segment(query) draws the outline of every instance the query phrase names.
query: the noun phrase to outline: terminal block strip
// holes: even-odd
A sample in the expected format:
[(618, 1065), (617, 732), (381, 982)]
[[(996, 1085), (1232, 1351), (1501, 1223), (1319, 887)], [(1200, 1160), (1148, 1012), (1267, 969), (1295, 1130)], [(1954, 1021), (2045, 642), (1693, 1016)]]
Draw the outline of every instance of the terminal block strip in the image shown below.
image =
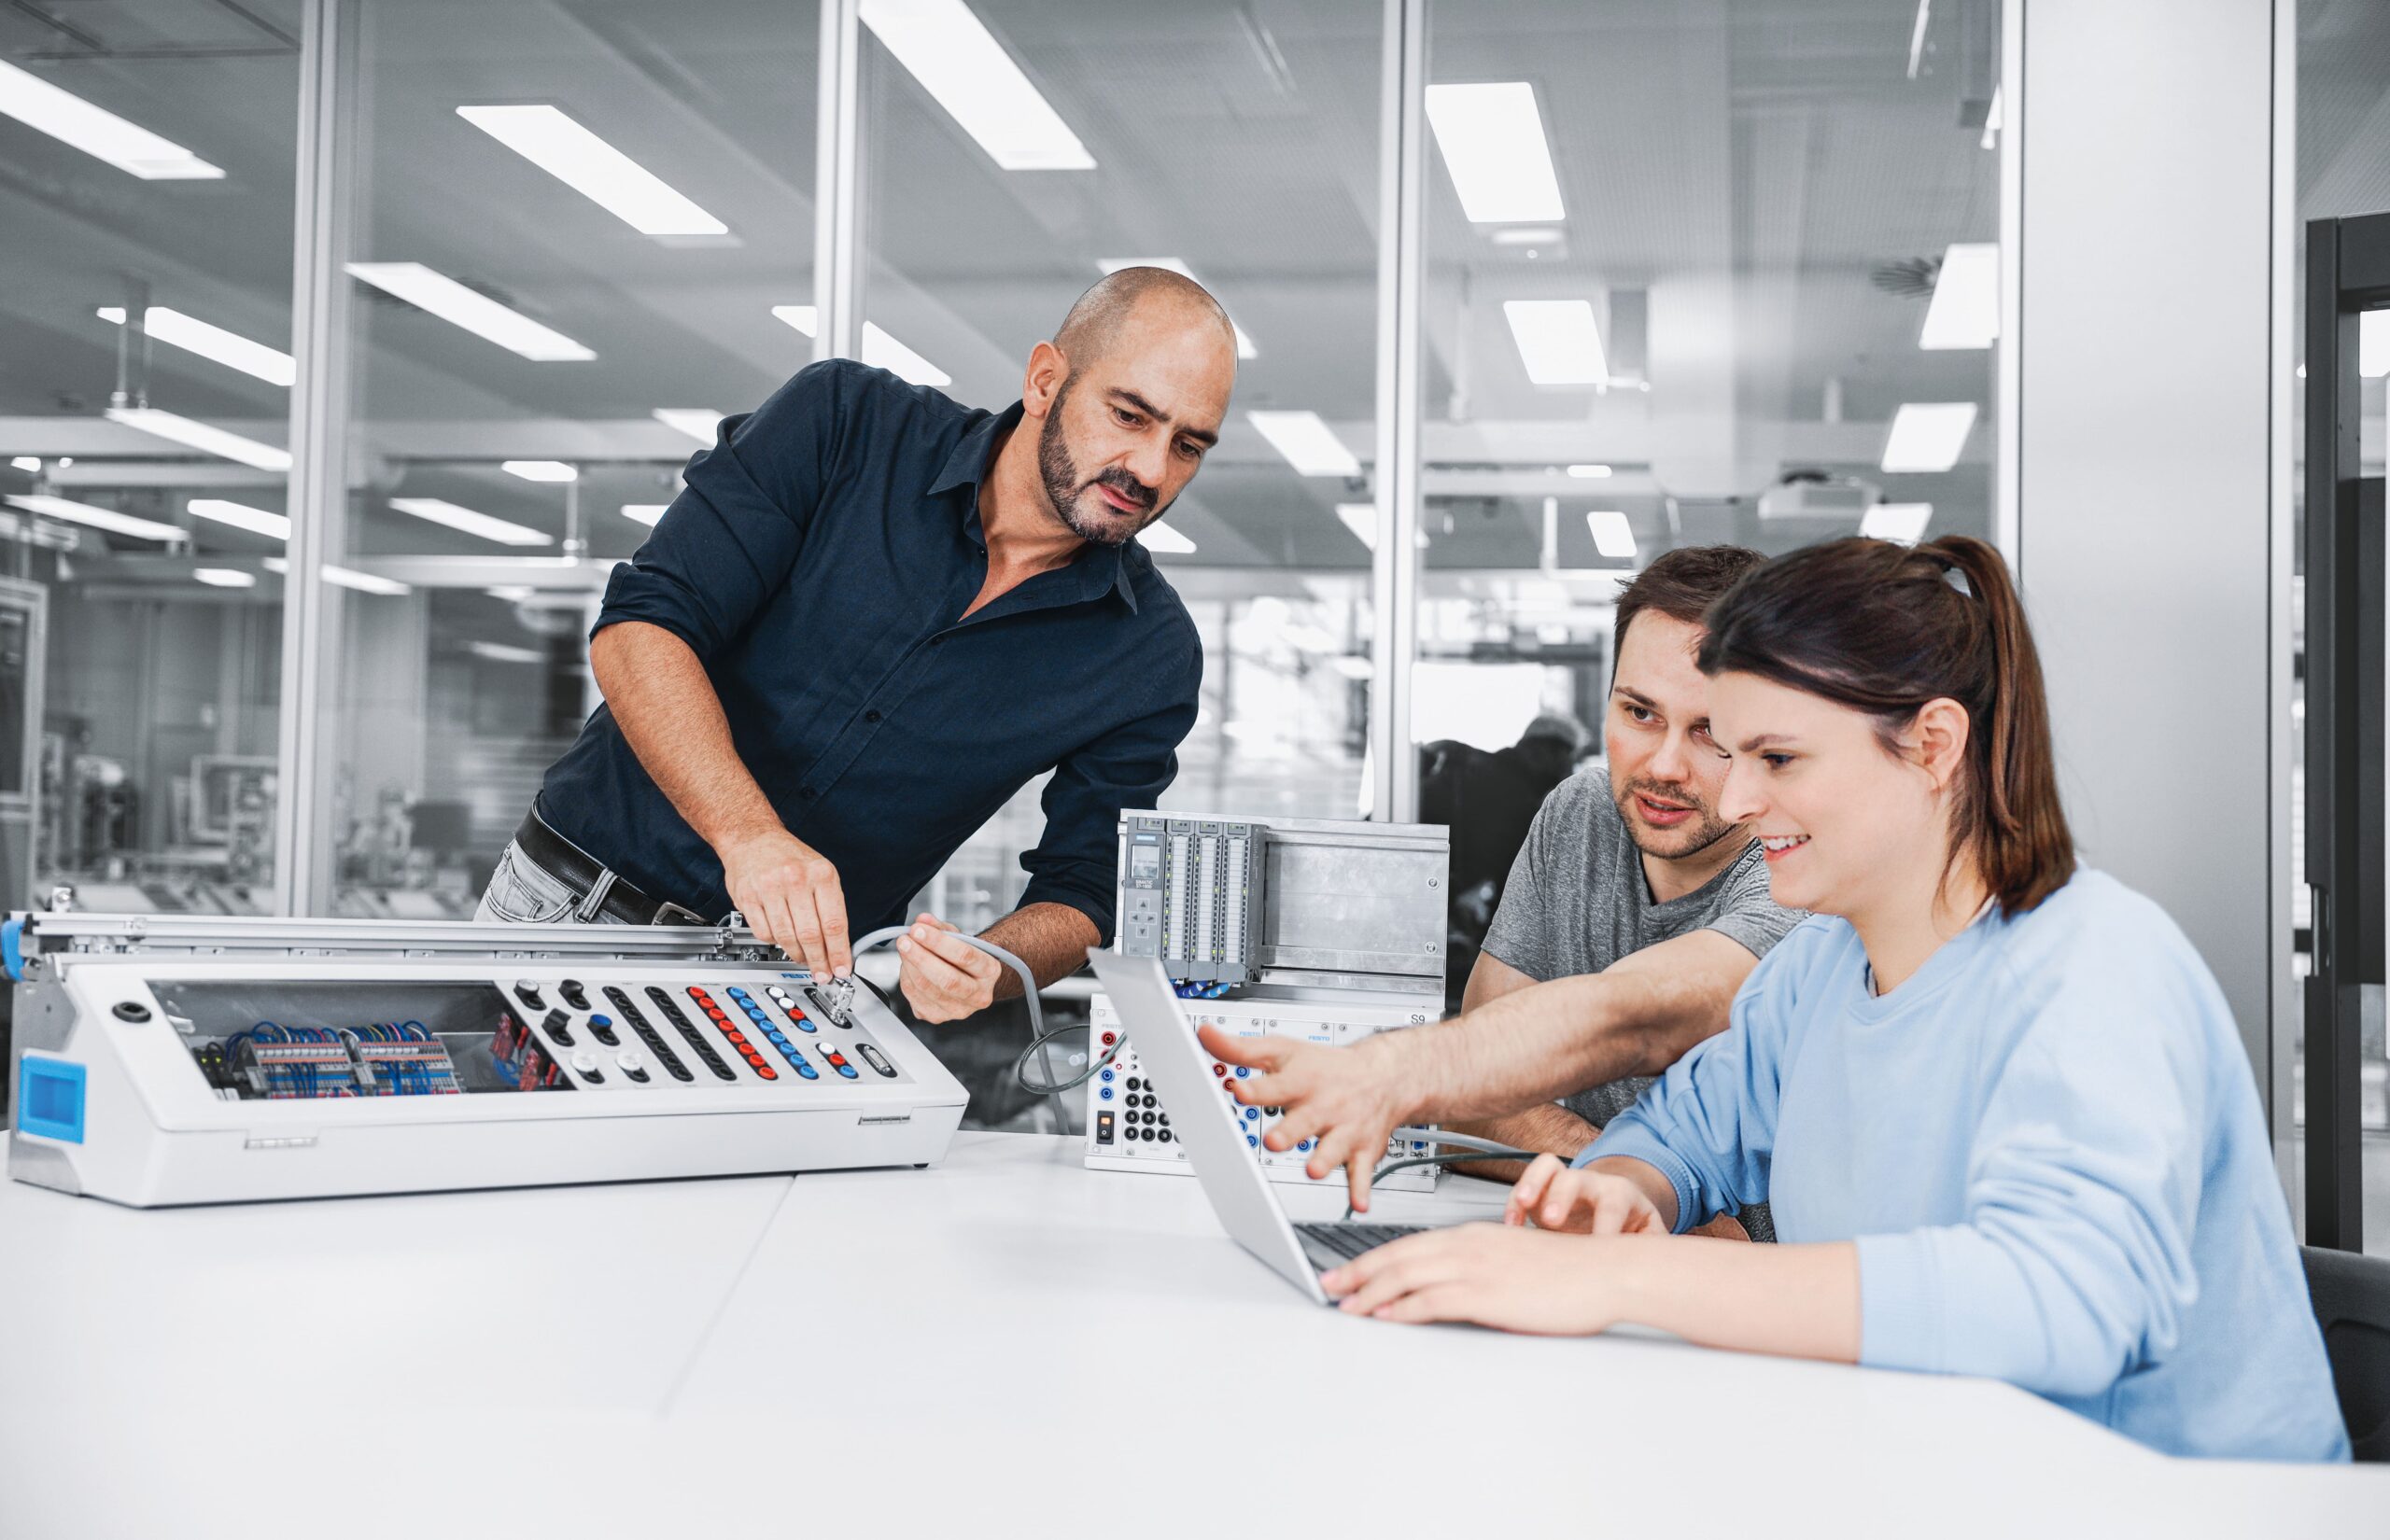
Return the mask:
[(416, 1023), (369, 1026), (364, 1028), (289, 1027), (263, 1021), (199, 1056), (219, 1095), (233, 1099), (284, 1099), (459, 1094), (455, 1067), (445, 1045)]

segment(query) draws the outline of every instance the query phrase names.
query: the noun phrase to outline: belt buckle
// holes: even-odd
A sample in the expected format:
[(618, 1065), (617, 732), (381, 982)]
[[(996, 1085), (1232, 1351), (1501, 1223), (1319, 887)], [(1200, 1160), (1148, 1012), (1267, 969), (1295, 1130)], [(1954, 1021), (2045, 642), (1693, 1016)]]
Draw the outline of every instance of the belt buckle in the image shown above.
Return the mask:
[(703, 917), (679, 904), (668, 901), (660, 903), (650, 923), (654, 925), (687, 925), (703, 927), (709, 923)]

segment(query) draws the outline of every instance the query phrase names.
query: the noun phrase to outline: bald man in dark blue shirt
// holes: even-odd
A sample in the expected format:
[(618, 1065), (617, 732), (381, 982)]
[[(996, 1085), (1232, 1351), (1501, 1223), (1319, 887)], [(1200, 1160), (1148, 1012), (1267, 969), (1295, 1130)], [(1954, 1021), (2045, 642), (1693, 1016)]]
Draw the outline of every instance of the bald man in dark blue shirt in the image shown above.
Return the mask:
[[(1213, 297), (1177, 273), (1128, 268), (1096, 285), (1029, 358), (1019, 404), (991, 414), (856, 362), (828, 361), (805, 369), (752, 414), (727, 418), (648, 541), (611, 581), (590, 651), (605, 701), (549, 775), (484, 898), (483, 917), (521, 921), (708, 922), (735, 908), (756, 932), (821, 973), (848, 973), (851, 933), (900, 921), (907, 900), (1023, 784), (1050, 769), (1042, 843), (1022, 858), (1031, 878), (1019, 907), (986, 931), (1047, 982), (1069, 973), (1112, 931), (1116, 820), (1123, 806), (1151, 806), (1175, 776), (1175, 749), (1196, 719), (1202, 646), (1184, 607), (1133, 536), (1170, 507), (1218, 437), (1235, 375), (1234, 330)], [(1011, 991), (1011, 976), (926, 913), (899, 942), (904, 993), (924, 1020), (954, 1020)]]

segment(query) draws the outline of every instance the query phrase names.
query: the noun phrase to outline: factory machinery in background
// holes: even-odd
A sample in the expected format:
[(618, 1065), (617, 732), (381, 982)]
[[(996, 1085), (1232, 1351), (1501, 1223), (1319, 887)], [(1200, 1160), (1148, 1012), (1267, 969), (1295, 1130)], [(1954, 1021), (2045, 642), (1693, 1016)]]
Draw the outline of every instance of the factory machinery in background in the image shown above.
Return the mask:
[[(1279, 1035), (1333, 1046), (1438, 1019), (1443, 1000), (1448, 835), (1442, 826), (1297, 819), (1224, 819), (1135, 810), (1119, 820), (1117, 951), (1161, 960), (1193, 1020), (1241, 1036)], [(1091, 1008), (1092, 1053), (1118, 1052), (1088, 1086), (1084, 1163), (1099, 1169), (1188, 1173), (1183, 1151), (1109, 1001), (1099, 993)], [(1280, 1154), (1261, 1145), (1277, 1108), (1240, 1108), (1247, 1137), (1272, 1181), (1304, 1183), (1310, 1142)], [(1434, 1185), (1436, 1167), (1421, 1164), (1388, 1173), (1383, 1185), (1421, 1189)], [(1424, 1156), (1428, 1141), (1402, 1139), (1389, 1143), (1388, 1158)], [(1223, 1095), (1247, 1071), (1214, 1061)]]

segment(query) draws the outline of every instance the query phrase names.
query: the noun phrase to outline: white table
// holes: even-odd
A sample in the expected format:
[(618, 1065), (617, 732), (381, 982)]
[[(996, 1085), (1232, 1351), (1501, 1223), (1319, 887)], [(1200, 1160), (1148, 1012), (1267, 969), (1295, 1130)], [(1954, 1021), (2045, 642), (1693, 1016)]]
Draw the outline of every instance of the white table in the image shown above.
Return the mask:
[[(0, 1182), (0, 1536), (1011, 1534), (1351, 1533), (1451, 1524), (1457, 1533), (1958, 1533), (2380, 1534), (2390, 1529), (2390, 1473), (2167, 1461), (2008, 1386), (1714, 1353), (1648, 1336), (1555, 1341), (1358, 1321), (1313, 1307), (1221, 1236), (1191, 1179), (1081, 1170), (1074, 1141), (965, 1134), (937, 1169), (141, 1212)], [(1384, 1194), (1379, 1212), (1392, 1221), (1490, 1210), (1497, 1189), (1457, 1182), (1434, 1197)], [(1298, 1209), (1337, 1211), (1331, 1194), (1297, 1193)]]

